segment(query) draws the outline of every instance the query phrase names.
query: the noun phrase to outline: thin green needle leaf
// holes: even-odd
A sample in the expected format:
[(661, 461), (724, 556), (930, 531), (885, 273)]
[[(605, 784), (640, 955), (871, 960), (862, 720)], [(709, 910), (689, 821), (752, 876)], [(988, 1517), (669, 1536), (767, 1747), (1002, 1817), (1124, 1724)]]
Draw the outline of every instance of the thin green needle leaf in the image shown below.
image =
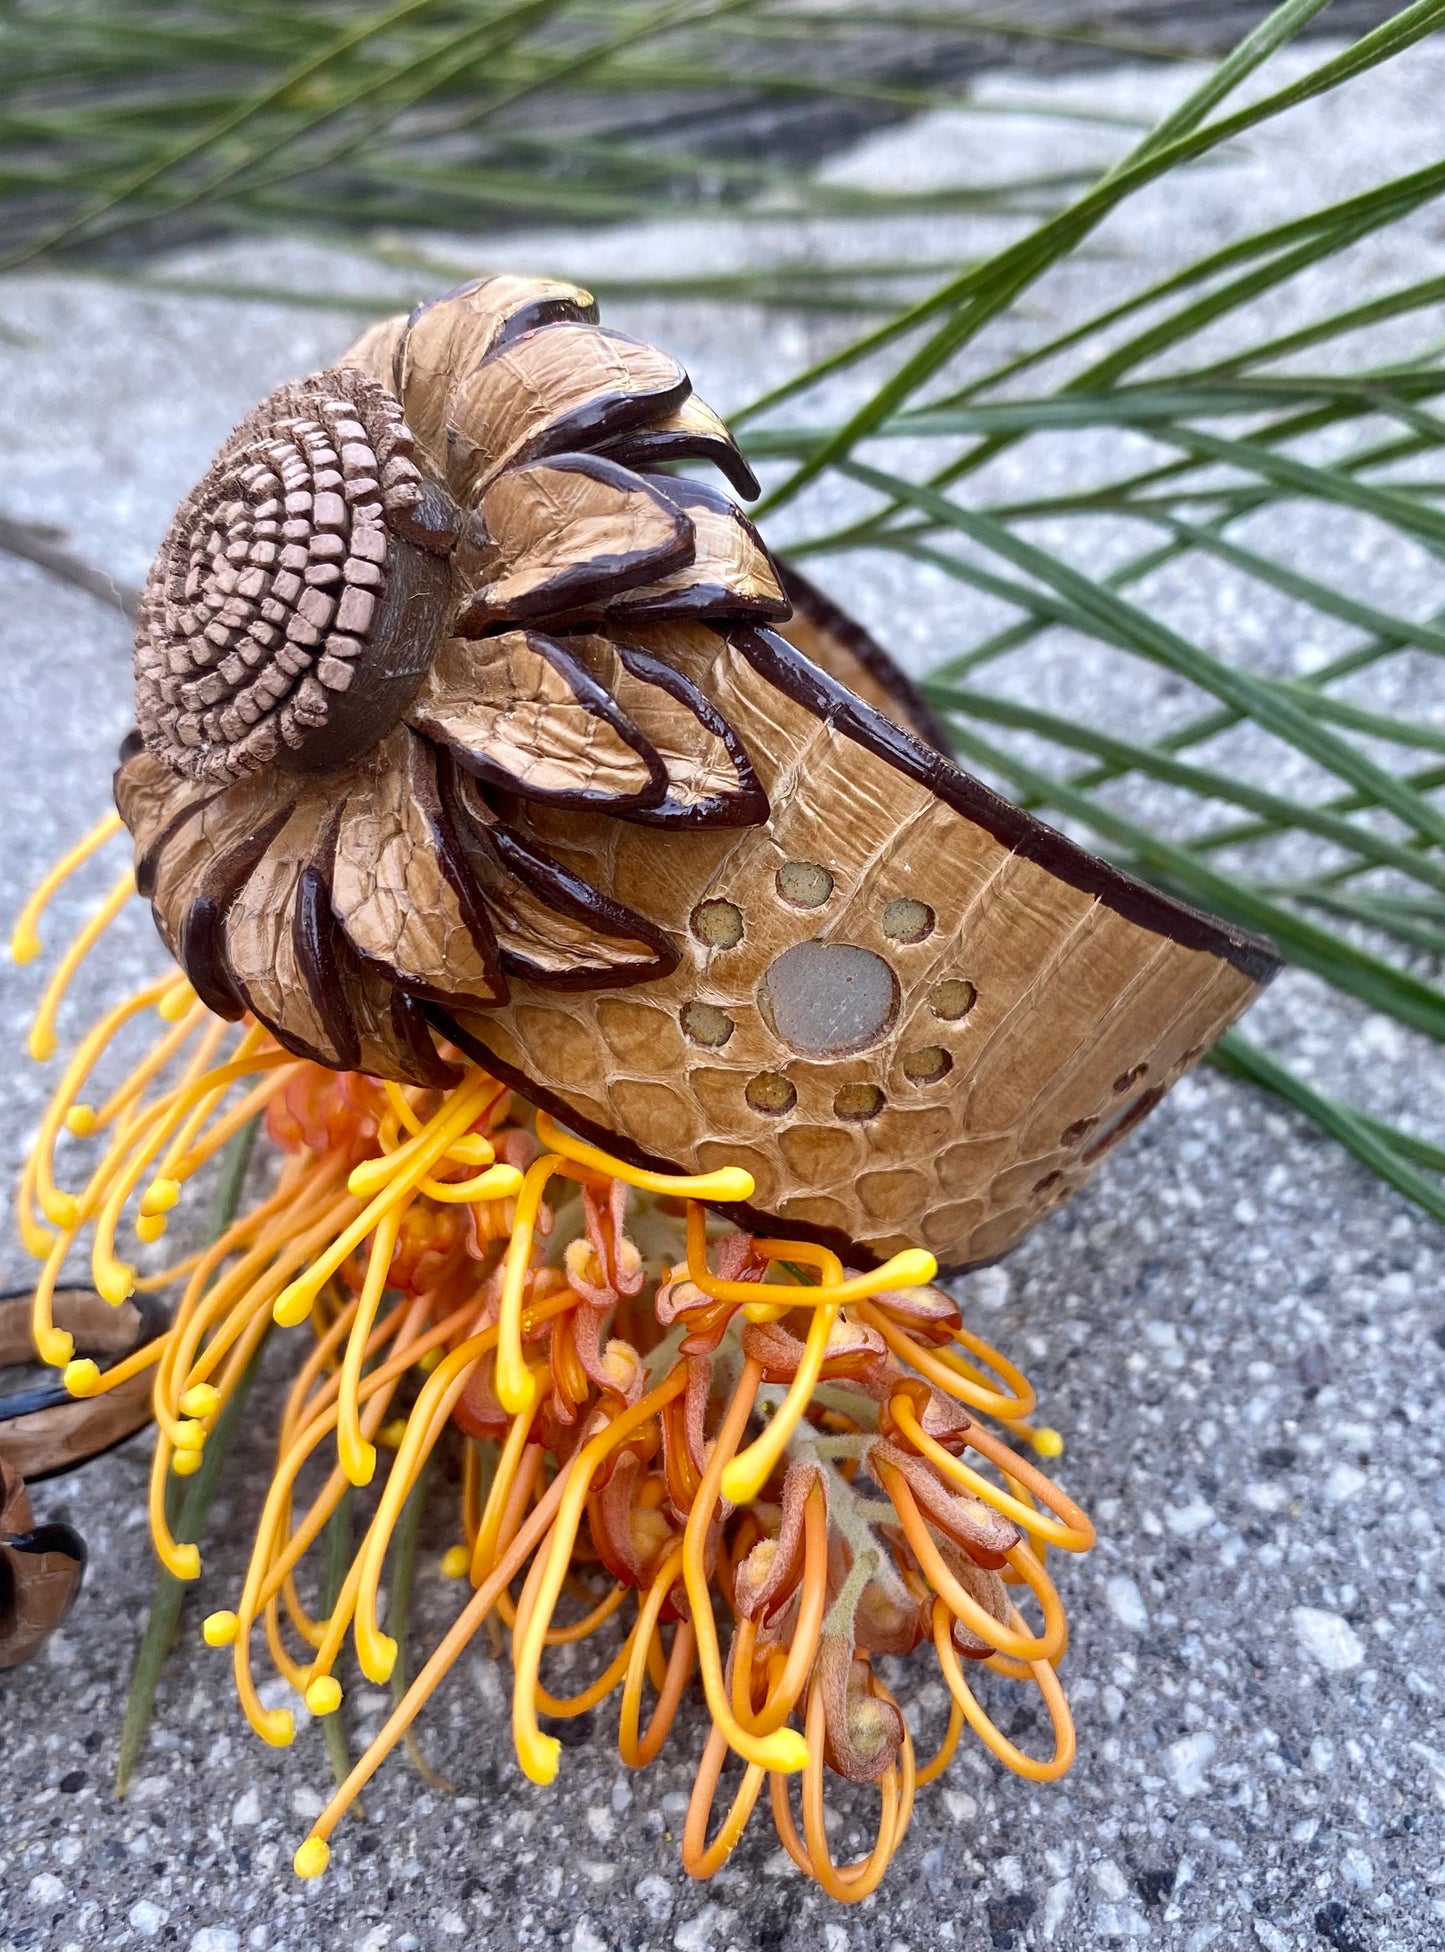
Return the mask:
[[(388, 1604), (388, 1630), (397, 1645), (390, 1686), (393, 1701), (398, 1707), (406, 1695), (409, 1679), (410, 1607), (421, 1525), (435, 1455), (428, 1455), (406, 1500), (394, 1534)], [(415, 1770), (430, 1787), (451, 1795), (456, 1787), (429, 1764), (417, 1741), (414, 1728), (406, 1730), (405, 1747)]]
[[(321, 1593), (321, 1618), (328, 1618), (336, 1607), (352, 1557), (353, 1522), (355, 1498), (353, 1485), (347, 1484), (324, 1529)], [(322, 1718), (323, 1740), (334, 1781), (339, 1789), (347, 1781), (352, 1765), (343, 1718), (339, 1710)]]
[(1065, 597), (1097, 634), (1173, 671), (1235, 707), (1389, 809), (1422, 836), (1445, 844), (1445, 813), (1319, 723), (1282, 688), (1216, 660), (1143, 611), (979, 511), (967, 509), (944, 496), (852, 461), (842, 470), (868, 486), (910, 502), (942, 523), (952, 526)]
[[(120, 1739), (116, 1779), (117, 1795), (124, 1796), (143, 1747), (163, 1666), (174, 1641), (187, 1586), (162, 1567), (158, 1571), (146, 1624), (134, 1661)], [(206, 1442), (200, 1467), (184, 1484), (172, 1529), (177, 1543), (198, 1543), (217, 1488), (230, 1441), (254, 1379), (258, 1359), (254, 1358), (239, 1379)], [(211, 1241), (219, 1239), (234, 1222), (260, 1121), (259, 1115), (233, 1136), (224, 1150), (210, 1233)]]
[(1027, 731), (1073, 750), (1088, 752), (1111, 763), (1119, 772), (1137, 772), (1210, 800), (1252, 809), (1280, 827), (1310, 832), (1378, 865), (1392, 867), (1445, 894), (1445, 862), (1417, 852), (1327, 809), (1288, 799), (1218, 771), (1183, 762), (1150, 747), (1136, 744), (1091, 726), (1010, 699), (925, 679), (921, 686), (931, 703), (948, 713)]
[(1266, 1088), (1300, 1110), (1336, 1138), (1367, 1166), (1437, 1220), (1445, 1221), (1445, 1191), (1409, 1162), (1424, 1155), (1424, 1163), (1435, 1163), (1437, 1151), (1321, 1093), (1237, 1031), (1230, 1031), (1216, 1044), (1209, 1057), (1218, 1067)]

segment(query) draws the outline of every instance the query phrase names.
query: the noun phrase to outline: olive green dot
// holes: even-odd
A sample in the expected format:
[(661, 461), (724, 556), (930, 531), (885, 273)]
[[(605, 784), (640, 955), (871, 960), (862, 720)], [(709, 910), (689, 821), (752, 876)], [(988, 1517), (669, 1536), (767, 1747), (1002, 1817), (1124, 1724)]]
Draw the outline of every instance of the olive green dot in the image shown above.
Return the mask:
[(779, 894), (793, 906), (808, 909), (819, 907), (828, 901), (834, 890), (833, 876), (827, 869), (816, 863), (803, 861), (788, 861), (777, 871), (776, 882)]
[(973, 983), (965, 979), (948, 979), (935, 986), (930, 997), (930, 1008), (935, 1016), (945, 1021), (957, 1021), (967, 1015), (976, 1002), (977, 992)]
[(699, 904), (692, 914), (691, 925), (695, 937), (711, 948), (725, 950), (735, 947), (744, 939), (744, 922), (741, 910), (732, 902), (722, 899), (712, 899)]
[(783, 1116), (792, 1110), (796, 1103), (797, 1095), (795, 1087), (785, 1075), (764, 1070), (755, 1075), (746, 1086), (745, 1096), (748, 1104), (756, 1112), (770, 1116)]
[(834, 1098), (833, 1109), (836, 1117), (847, 1122), (862, 1122), (875, 1117), (883, 1108), (885, 1100), (882, 1090), (874, 1084), (856, 1083), (840, 1087)]
[(680, 1021), (684, 1034), (692, 1043), (715, 1048), (725, 1045), (731, 1036), (735, 1027), (732, 1018), (720, 1007), (702, 1002), (688, 1002), (681, 1011)]
[(888, 938), (904, 943), (914, 943), (922, 940), (932, 933), (936, 919), (934, 911), (925, 903), (909, 898), (898, 898), (888, 902), (883, 909), (881, 920), (882, 931)]
[(953, 1057), (941, 1047), (924, 1047), (903, 1055), (902, 1066), (905, 1075), (913, 1084), (921, 1086), (935, 1083), (947, 1075), (953, 1068)]

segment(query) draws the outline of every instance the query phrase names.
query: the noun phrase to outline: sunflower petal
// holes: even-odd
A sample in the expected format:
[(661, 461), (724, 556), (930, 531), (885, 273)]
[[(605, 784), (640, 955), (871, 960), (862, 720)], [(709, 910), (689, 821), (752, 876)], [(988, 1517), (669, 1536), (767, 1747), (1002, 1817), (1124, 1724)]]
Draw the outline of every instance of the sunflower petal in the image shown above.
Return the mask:
[(472, 884), (457, 855), (455, 840), (438, 795), (433, 754), (426, 744), (402, 727), (378, 749), (359, 788), (347, 798), (339, 820), (331, 881), (333, 909), (357, 955), (414, 996), (442, 999), (461, 996), (485, 1005), (505, 998), (493, 936)]
[(678, 952), (659, 928), (582, 880), (498, 818), (487, 805), (476, 782), (453, 763), (440, 768), (443, 797), (470, 874), (485, 901), (497, 939), (503, 969), (511, 975), (542, 984), (578, 988), (643, 981), (667, 975), (677, 966)]
[(690, 395), (664, 417), (643, 428), (616, 436), (595, 449), (633, 469), (650, 470), (667, 463), (690, 459), (705, 460), (714, 464), (744, 499), (755, 500), (761, 491), (756, 478), (721, 418), (695, 395)]
[(493, 554), (488, 580), (460, 610), (456, 627), (465, 635), (478, 636), (497, 623), (591, 610), (635, 584), (647, 584), (690, 561), (694, 545), (690, 519), (660, 486), (596, 456), (570, 454), (519, 466), (498, 477), (482, 497), (481, 513)]
[(693, 481), (646, 476), (692, 524), (695, 550), (691, 562), (646, 585), (635, 583), (608, 601), (606, 608), (610, 618), (645, 621), (678, 618), (781, 620), (789, 616), (791, 607), (766, 549), (739, 507), (719, 491)]
[(668, 788), (662, 762), (601, 681), (589, 673), (567, 647), (537, 632), (513, 630), (477, 642), (455, 637), (443, 642), (408, 720), (431, 740), (446, 746), (466, 770), (502, 789), (558, 804), (615, 811), (658, 804)]
[(151, 847), (146, 863), (152, 909), (162, 938), (207, 1007), (223, 1017), (236, 1018), (246, 1007), (231, 978), (225, 956), (224, 925), (228, 909), (285, 821), (302, 788), (294, 776), (272, 773), (247, 778), (201, 800), (186, 817), (175, 820)]
[(626, 817), (650, 823), (698, 826), (739, 826), (757, 824), (768, 817), (768, 802), (737, 733), (695, 683), (654, 652), (601, 635), (579, 635), (568, 638), (568, 647), (612, 698), (657, 754), (666, 773), (667, 791), (662, 801), (629, 812)]
[(447, 474), (455, 492), (466, 498), (503, 471), (527, 459), (584, 448), (662, 418), (685, 399), (691, 385), (685, 370), (669, 355), (622, 334), (590, 325), (558, 323), (525, 333), (498, 348), (457, 379), (447, 409)]
[(360, 1042), (345, 997), (335, 942), (336, 926), (330, 910), (325, 864), (335, 835), (335, 804), (331, 796), (311, 791), (297, 805), (247, 879), (227, 913), (224, 933), (226, 962), (234, 984), (251, 1011), (285, 1047), (332, 1068), (351, 1069), (360, 1061)]
[[(447, 404), (454, 386), (490, 353), (516, 335), (555, 321), (587, 322), (596, 318), (596, 305), (590, 294), (575, 285), (548, 279), (509, 275), (476, 279), (417, 307), (405, 321), (392, 346), (392, 367), (386, 381), (401, 400), (406, 419), (434, 473), (445, 478)], [(345, 358), (349, 364), (365, 349), (375, 358), (368, 333)]]

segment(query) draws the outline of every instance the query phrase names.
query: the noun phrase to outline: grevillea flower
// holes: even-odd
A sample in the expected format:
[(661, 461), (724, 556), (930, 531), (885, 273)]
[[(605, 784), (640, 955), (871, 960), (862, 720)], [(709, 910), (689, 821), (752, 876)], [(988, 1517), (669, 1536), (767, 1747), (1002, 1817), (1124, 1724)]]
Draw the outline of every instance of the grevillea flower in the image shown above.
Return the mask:
[[(444, 1564), (469, 1586), (464, 1605), (295, 1853), (301, 1876), (324, 1872), (337, 1824), (480, 1630), (511, 1640), (513, 1747), (527, 1777), (553, 1780), (560, 1746), (544, 1726), (616, 1700), (619, 1756), (634, 1769), (691, 1735), (691, 1698), (708, 1716), (681, 1848), (687, 1870), (705, 1878), (733, 1851), (766, 1786), (777, 1835), (797, 1865), (839, 1901), (873, 1891), (906, 1834), (916, 1792), (946, 1771), (966, 1723), (1005, 1765), (1040, 1783), (1062, 1775), (1074, 1748), (1058, 1666), (1066, 1622), (1044, 1555), (1091, 1545), (1089, 1521), (1024, 1453), (1057, 1453), (1054, 1433), (1030, 1427), (1034, 1394), (1013, 1366), (966, 1329), (928, 1254), (909, 1249), (862, 1273), (814, 1242), (752, 1236), (708, 1217), (708, 1205), (749, 1199), (749, 1174), (733, 1166), (690, 1177), (641, 1171), (572, 1136), (452, 1047), (440, 1052), (454, 1083), (407, 1085), (320, 1066), (280, 1046), (256, 1017), (228, 1025), (177, 975), (120, 1002), (79, 1041), (47, 1110), (19, 1192), (24, 1238), (43, 1264), (34, 1297), (34, 1340), (76, 1396), (100, 1396), (154, 1371), (151, 1533), (160, 1562), (182, 1581), (198, 1576), (199, 1549), (170, 1533), (167, 1483), (194, 1472), (263, 1341), (279, 1334), (295, 1355), (248, 1566), (231, 1606), (205, 1619), (204, 1641), (228, 1655), (240, 1710), (262, 1741), (286, 1746), (296, 1724), (257, 1675), (264, 1661), (319, 1718), (337, 1713), (352, 1668), (383, 1684), (398, 1661), (397, 1622), (382, 1623), (379, 1595), (405, 1507), (433, 1456), (459, 1460), (458, 1540)], [(50, 1310), (61, 1268), (83, 1238), (102, 1294), (171, 1292), (176, 1306), (165, 1331), (105, 1370), (75, 1350)], [(210, 1246), (145, 1274), (137, 1267), (208, 1160), (261, 1117), (276, 1167)], [(878, 1666), (884, 1656), (935, 1660), (951, 1703), (936, 1751), (923, 1759)], [(1053, 1730), (1050, 1753), (1029, 1757), (1003, 1732), (969, 1681), (981, 1667), (1040, 1692)], [(829, 1776), (877, 1790), (876, 1840), (854, 1863), (833, 1860), (825, 1806)], [(350, 1487), (363, 1488), (363, 1531), (339, 1586), (323, 1599), (321, 1538)], [(68, 976), (132, 891), (125, 881), (62, 961), (43, 1001), (32, 1048), (47, 1055)], [(127, 1024), (159, 1018), (152, 1046), (101, 1095), (91, 1089)], [(549, 1648), (597, 1646), (594, 1679), (568, 1696), (548, 1687)], [(89, 1175), (72, 1190), (57, 1183), (56, 1141), (66, 1129), (93, 1150)], [(730, 1756), (742, 1771), (720, 1817), (713, 1810)], [(34, 905), (16, 935), (21, 952), (36, 948)], [(73, 868), (116, 830), (112, 822), (76, 851)], [(120, 1256), (127, 1225), (141, 1242), (134, 1262)]]

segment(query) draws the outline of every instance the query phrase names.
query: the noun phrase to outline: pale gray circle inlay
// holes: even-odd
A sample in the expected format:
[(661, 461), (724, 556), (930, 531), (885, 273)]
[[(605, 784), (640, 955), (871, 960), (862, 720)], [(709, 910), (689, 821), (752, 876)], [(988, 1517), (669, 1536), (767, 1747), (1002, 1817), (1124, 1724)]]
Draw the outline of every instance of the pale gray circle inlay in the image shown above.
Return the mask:
[(823, 1055), (858, 1050), (877, 1040), (896, 1016), (899, 987), (890, 965), (872, 951), (841, 943), (811, 941), (796, 944), (774, 959), (759, 985), (759, 1006), (765, 1020), (780, 1039), (801, 1053)]

